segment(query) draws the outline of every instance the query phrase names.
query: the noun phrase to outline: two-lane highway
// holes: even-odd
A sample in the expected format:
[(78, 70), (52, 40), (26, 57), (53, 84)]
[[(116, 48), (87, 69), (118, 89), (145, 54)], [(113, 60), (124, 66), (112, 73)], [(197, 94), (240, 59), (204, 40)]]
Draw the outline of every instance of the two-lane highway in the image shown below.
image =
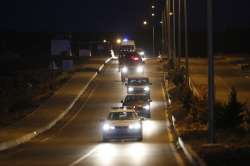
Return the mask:
[(78, 165), (99, 165), (103, 166), (134, 165), (132, 166), (141, 165), (145, 166), (162, 165), (183, 165), (183, 161), (177, 153), (173, 144), (169, 141), (165, 115), (165, 105), (161, 82), (162, 76), (162, 71), (160, 65), (157, 61), (152, 59), (147, 61), (146, 66), (146, 74), (150, 79), (153, 84), (151, 88), (152, 108), (152, 118), (143, 122), (143, 134), (144, 138), (142, 142), (138, 142), (129, 140), (123, 140), (113, 141), (106, 143), (101, 143), (101, 124), (100, 120), (105, 118), (112, 106), (121, 106), (120, 101), (126, 96), (126, 89), (124, 85), (120, 80), (120, 74), (118, 71), (117, 61), (112, 61), (104, 68), (104, 72), (99, 74), (86, 93), (80, 99), (69, 114), (58, 124), (54, 128), (34, 139), (28, 143), (8, 151), (0, 153), (0, 165), (8, 165), (12, 166), (17, 165), (67, 165), (71, 166)]

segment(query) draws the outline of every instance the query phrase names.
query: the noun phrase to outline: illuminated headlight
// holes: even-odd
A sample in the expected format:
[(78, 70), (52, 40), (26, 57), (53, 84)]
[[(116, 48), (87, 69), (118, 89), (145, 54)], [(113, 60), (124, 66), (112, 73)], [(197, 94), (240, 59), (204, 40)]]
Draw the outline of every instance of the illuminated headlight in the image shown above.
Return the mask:
[(122, 70), (123, 73), (127, 73), (128, 72), (128, 68), (127, 67), (123, 67)]
[(138, 52), (140, 53), (138, 54), (142, 56), (146, 54), (145, 53), (144, 51), (140, 51), (142, 52)]
[(140, 73), (144, 72), (143, 71), (143, 67), (142, 66), (138, 66), (137, 68), (137, 72)]
[(104, 124), (103, 127), (103, 129), (104, 131), (113, 130), (115, 129), (115, 127), (108, 124)]
[(135, 123), (130, 125), (129, 124), (129, 129), (140, 129), (141, 128), (141, 124), (139, 123)]
[(144, 86), (144, 91), (149, 91), (150, 89), (147, 85), (145, 88)]
[(128, 90), (129, 92), (133, 92), (134, 90), (134, 88), (133, 87), (129, 87)]
[(147, 105), (143, 107), (144, 109), (149, 110), (151, 108), (149, 107), (151, 106)]

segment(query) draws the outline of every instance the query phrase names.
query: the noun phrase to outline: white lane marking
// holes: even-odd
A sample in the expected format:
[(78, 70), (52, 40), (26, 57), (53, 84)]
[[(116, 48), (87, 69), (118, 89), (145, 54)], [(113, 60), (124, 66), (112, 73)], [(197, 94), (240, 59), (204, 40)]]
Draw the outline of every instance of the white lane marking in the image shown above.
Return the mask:
[(96, 90), (96, 85), (91, 91), (89, 95), (88, 95), (86, 100), (83, 104), (82, 106), (81, 104), (81, 106), (75, 114), (75, 115), (68, 120), (67, 123), (64, 124), (62, 128), (60, 128), (59, 132), (69, 125), (76, 117), (81, 111), (82, 110), (84, 109), (87, 104), (89, 100), (92, 96), (94, 92), (95, 88)]
[(45, 142), (49, 140), (51, 138), (48, 137), (43, 139), (39, 142)]
[(70, 166), (74, 166), (78, 164), (90, 156), (97, 151), (98, 147), (97, 145), (96, 147), (89, 151), (89, 152), (78, 159), (74, 161), (74, 162), (69, 165)]

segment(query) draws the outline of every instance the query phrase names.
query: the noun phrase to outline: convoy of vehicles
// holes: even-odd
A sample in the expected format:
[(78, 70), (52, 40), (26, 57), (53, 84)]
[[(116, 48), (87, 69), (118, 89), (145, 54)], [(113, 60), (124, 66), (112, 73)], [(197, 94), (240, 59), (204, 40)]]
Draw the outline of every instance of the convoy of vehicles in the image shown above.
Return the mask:
[(150, 118), (151, 116), (150, 104), (152, 101), (150, 97), (150, 85), (152, 85), (149, 80), (149, 78), (144, 76), (144, 63), (142, 59), (142, 55), (139, 55), (135, 50), (135, 46), (134, 42), (130, 41), (122, 41), (126, 44), (123, 44), (119, 51), (118, 59), (119, 67), (119, 72), (121, 72), (121, 81), (124, 82), (127, 78), (127, 82), (125, 84), (127, 87), (127, 95), (124, 100), (121, 101), (122, 107), (117, 108), (110, 111), (107, 119), (104, 123), (102, 129), (103, 141), (108, 141), (113, 139), (124, 138), (135, 138), (139, 141), (143, 141), (143, 132), (142, 121), (144, 118)]

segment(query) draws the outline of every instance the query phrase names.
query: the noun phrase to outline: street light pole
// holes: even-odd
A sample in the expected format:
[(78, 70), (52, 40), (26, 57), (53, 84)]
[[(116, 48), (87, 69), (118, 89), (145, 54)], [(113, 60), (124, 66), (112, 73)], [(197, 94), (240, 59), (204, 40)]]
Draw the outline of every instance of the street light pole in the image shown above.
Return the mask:
[(166, 13), (167, 17), (167, 22), (168, 32), (167, 30), (168, 36), (168, 58), (171, 59), (172, 59), (172, 53), (171, 38), (171, 27), (170, 12), (170, 0), (167, 0), (166, 6), (167, 10), (167, 15)]
[(152, 30), (152, 39), (153, 45), (152, 43), (153, 53), (153, 58), (155, 55), (155, 27), (153, 23)]
[(188, 44), (188, 30), (187, 21), (188, 17), (187, 6), (187, 0), (184, 0), (184, 15), (185, 15), (184, 17), (185, 21), (184, 19), (185, 24), (184, 22), (185, 26), (184, 24), (185, 28), (185, 65), (186, 67), (185, 66), (186, 70), (186, 86), (190, 85), (189, 84), (189, 57), (188, 53), (189, 55)]
[(213, 47), (213, 13), (212, 4), (213, 6), (212, 0), (207, 0), (207, 19), (208, 31), (207, 35), (208, 43), (208, 102), (209, 120), (209, 142), (211, 143), (215, 143), (215, 135), (214, 118), (214, 103), (215, 99), (214, 88), (214, 66)]
[(176, 19), (175, 14), (176, 16), (175, 9), (175, 0), (173, 0), (172, 4), (173, 6), (172, 5), (173, 10), (172, 8), (173, 18), (173, 55), (174, 67), (176, 70), (176, 22), (175, 17)]
[(181, 43), (182, 45), (181, 38), (182, 40), (181, 35), (181, 31), (182, 27), (180, 26), (182, 26), (181, 21), (181, 8), (182, 10), (181, 5), (181, 0), (179, 0), (178, 5), (178, 66), (177, 64), (178, 69), (180, 69), (181, 59), (182, 50), (182, 46)]

